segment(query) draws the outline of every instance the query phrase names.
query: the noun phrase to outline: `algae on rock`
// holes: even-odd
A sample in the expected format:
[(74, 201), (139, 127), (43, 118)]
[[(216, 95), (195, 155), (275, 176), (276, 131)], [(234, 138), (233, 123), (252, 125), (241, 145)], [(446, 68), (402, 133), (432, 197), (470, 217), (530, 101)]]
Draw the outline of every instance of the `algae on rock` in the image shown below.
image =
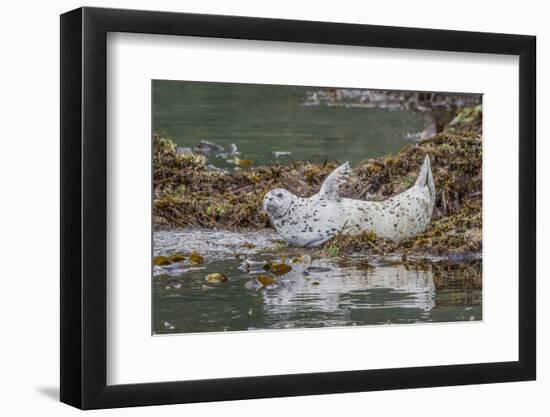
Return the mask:
[[(380, 201), (404, 191), (413, 184), (426, 154), (430, 156), (437, 194), (431, 225), (424, 233), (402, 242), (385, 241), (370, 233), (352, 237), (340, 235), (325, 245), (325, 252), (341, 254), (359, 251), (389, 253), (446, 254), (481, 253), (482, 151), (481, 128), (481, 105), (457, 110), (453, 121), (440, 133), (429, 139), (408, 145), (396, 154), (362, 161), (353, 168), (350, 178), (342, 188), (343, 197)], [(192, 153), (179, 153), (171, 140), (155, 134), (153, 138), (154, 195), (153, 208), (153, 219), (155, 230), (179, 227), (199, 227), (235, 229), (254, 229), (270, 227), (269, 219), (262, 209), (262, 201), (265, 194), (273, 188), (284, 188), (301, 197), (308, 197), (318, 192), (325, 177), (343, 161), (327, 161), (321, 165), (308, 162), (293, 162), (288, 165), (258, 166), (235, 172), (209, 169), (203, 156)]]

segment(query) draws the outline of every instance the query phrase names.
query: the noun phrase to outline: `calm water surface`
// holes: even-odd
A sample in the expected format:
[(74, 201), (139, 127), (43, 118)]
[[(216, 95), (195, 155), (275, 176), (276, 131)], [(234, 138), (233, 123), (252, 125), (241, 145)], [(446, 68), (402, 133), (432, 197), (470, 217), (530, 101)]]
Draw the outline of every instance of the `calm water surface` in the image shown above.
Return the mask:
[[(318, 89), (313, 87), (233, 84), (171, 81), (153, 81), (153, 125), (156, 132), (171, 138), (181, 147), (195, 149), (203, 139), (227, 148), (233, 142), (240, 153), (239, 157), (252, 160), (255, 165), (285, 163), (291, 160), (322, 160), (326, 158), (354, 162), (396, 152), (411, 142), (410, 135), (422, 131), (427, 123), (422, 115), (399, 110), (352, 108), (303, 105), (307, 91)], [(226, 162), (234, 157), (224, 152), (209, 155), (209, 163), (225, 169), (232, 164)]]
[[(163, 268), (155, 267), (153, 282), (153, 330), (154, 334), (340, 326), (351, 326), (432, 322), (469, 321), (482, 319), (481, 265), (471, 265), (417, 269), (379, 259), (357, 257), (341, 260), (327, 259), (303, 249), (294, 249), (281, 246), (278, 236), (271, 231), (253, 232), (239, 232), (188, 229), (177, 231), (156, 232), (154, 241), (155, 256), (179, 251), (186, 254), (195, 249), (206, 259), (204, 265), (192, 266), (186, 261)], [(257, 288), (255, 277), (266, 272), (260, 267), (267, 262), (280, 262), (282, 254), (293, 270), (275, 279), (277, 284), (267, 288)], [(204, 277), (211, 272), (224, 272), (230, 280), (222, 283), (208, 283)], [(310, 262), (304, 255), (312, 255)]]

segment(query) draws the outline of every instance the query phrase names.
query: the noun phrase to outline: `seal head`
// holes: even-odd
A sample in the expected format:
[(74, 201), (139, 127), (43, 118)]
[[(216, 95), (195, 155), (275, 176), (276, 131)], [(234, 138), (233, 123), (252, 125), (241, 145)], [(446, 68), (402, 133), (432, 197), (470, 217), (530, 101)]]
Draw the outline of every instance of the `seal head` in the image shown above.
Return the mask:
[(282, 189), (275, 189), (268, 192), (265, 196), (263, 200), (263, 207), (266, 212), (274, 219), (280, 218), (286, 214), (296, 196), (286, 190)]

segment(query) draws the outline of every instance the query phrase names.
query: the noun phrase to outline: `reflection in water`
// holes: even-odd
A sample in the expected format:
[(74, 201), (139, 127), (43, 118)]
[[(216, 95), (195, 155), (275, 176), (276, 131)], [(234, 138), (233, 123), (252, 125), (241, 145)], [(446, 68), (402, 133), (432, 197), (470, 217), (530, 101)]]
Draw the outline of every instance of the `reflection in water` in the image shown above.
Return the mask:
[[(292, 271), (276, 279), (278, 283), (268, 289), (250, 289), (258, 273), (266, 274), (260, 267), (267, 262), (280, 261), (282, 250), (277, 248), (278, 236), (271, 231), (237, 232), (194, 229), (181, 230), (155, 233), (154, 246), (155, 255), (180, 251), (187, 253), (196, 249), (206, 260), (205, 264), (193, 266), (185, 262), (165, 267), (156, 267), (153, 278), (154, 312), (154, 334), (173, 333), (338, 326), (481, 320), (481, 265), (475, 264), (440, 267), (412, 268), (399, 264), (381, 264), (373, 266), (360, 257), (350, 258), (343, 262), (320, 257), (318, 253), (284, 248), (286, 259), (292, 267)], [(224, 283), (211, 283), (204, 281), (207, 273), (222, 272), (229, 276), (229, 281)], [(245, 264), (253, 260), (252, 268)]]
[[(274, 314), (291, 313), (295, 310), (299, 310), (303, 304), (311, 303), (316, 305), (316, 309), (325, 312), (336, 312), (341, 309), (354, 308), (386, 308), (390, 307), (413, 308), (429, 310), (434, 306), (433, 297), (435, 290), (431, 271), (409, 271), (402, 265), (387, 267), (360, 269), (356, 267), (339, 268), (328, 262), (314, 264), (331, 268), (330, 272), (303, 277), (299, 267), (284, 277), (285, 284), (277, 291), (264, 291), (265, 310)], [(385, 293), (383, 298), (378, 296), (380, 292)]]

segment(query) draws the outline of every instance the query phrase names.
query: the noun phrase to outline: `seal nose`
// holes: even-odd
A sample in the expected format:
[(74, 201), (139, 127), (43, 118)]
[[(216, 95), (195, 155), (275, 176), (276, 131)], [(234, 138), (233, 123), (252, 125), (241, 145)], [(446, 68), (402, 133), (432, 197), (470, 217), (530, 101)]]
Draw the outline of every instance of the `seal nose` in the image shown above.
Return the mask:
[(265, 212), (269, 212), (268, 209), (269, 202), (271, 199), (267, 194), (264, 198), (262, 205), (262, 207)]

